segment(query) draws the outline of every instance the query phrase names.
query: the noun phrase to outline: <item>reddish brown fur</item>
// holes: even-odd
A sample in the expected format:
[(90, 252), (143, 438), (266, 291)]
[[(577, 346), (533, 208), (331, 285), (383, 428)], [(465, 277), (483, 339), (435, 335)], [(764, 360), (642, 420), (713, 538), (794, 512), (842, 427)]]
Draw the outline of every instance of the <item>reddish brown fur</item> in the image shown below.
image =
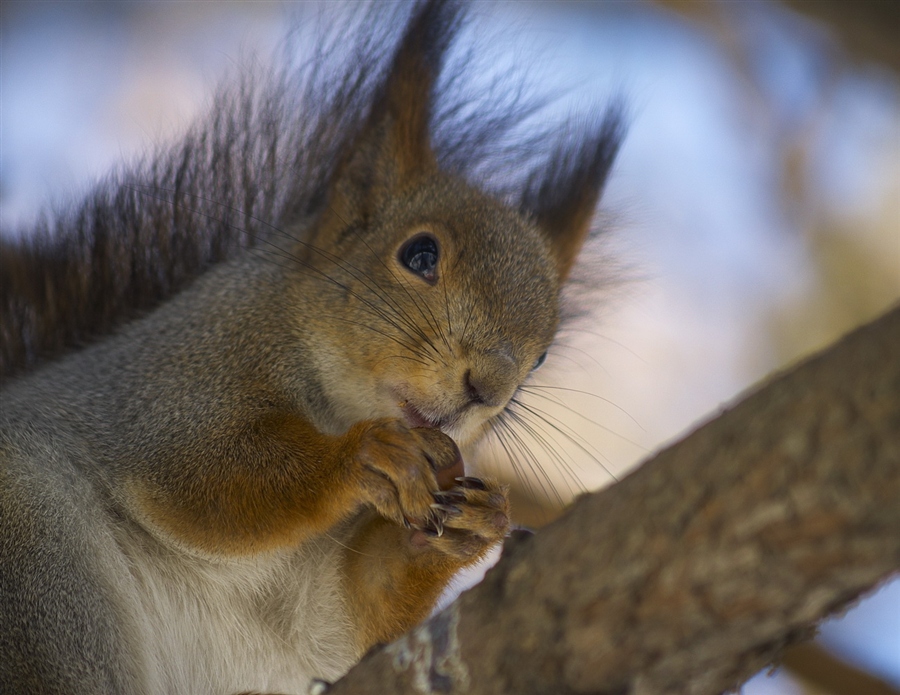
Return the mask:
[(460, 515), (447, 520), (442, 537), (435, 537), (422, 531), (402, 528), (372, 514), (361, 522), (345, 552), (346, 572), (346, 593), (358, 632), (358, 643), (362, 652), (377, 643), (391, 641), (425, 618), (450, 580), (460, 569), (481, 559), (492, 545), (504, 537), (508, 529), (509, 510), (506, 492), (493, 481), (485, 481), (486, 491), (456, 489), (457, 494), (465, 494), (469, 501)]
[(323, 435), (301, 417), (283, 412), (272, 412), (251, 423), (219, 458), (201, 470), (200, 465), (169, 468), (182, 472), (157, 485), (146, 480), (133, 481), (132, 490), (138, 507), (149, 520), (182, 542), (216, 552), (248, 554), (294, 544), (320, 533), (356, 510), (361, 504), (359, 491), (351, 474), (352, 455), (359, 447), (369, 423), (361, 423), (339, 438)]
[[(41, 450), (57, 447), (59, 477), (72, 476), (105, 497), (92, 514), (113, 524), (130, 519), (171, 541), (166, 558), (115, 557), (148, 563), (165, 581), (193, 550), (212, 555), (225, 583), (246, 581), (227, 557), (294, 548), (298, 564), (323, 547), (332, 565), (322, 579), (319, 565), (303, 565), (316, 608), (330, 600), (337, 626), (354, 623), (357, 650), (394, 638), (426, 615), (454, 573), (480, 558), (509, 531), (508, 492), (494, 481), (448, 480), (447, 470), (459, 470), (459, 446), (471, 445), (499, 418), (552, 340), (559, 321), (559, 291), (590, 228), (592, 212), (618, 144), (618, 119), (605, 119), (591, 138), (561, 138), (547, 167), (539, 166), (514, 205), (474, 185), (432, 149), (433, 87), (460, 14), (455, 2), (427, 0), (417, 4), (388, 72), (366, 88), (351, 87), (358, 72), (347, 71), (350, 116), (339, 93), (332, 104), (338, 119), (281, 137), (283, 99), (238, 123), (227, 117), (147, 168), (145, 183), (115, 180), (59, 223), (68, 236), (0, 249), (1, 270), (14, 265), (0, 336), (11, 345), (0, 354), (0, 377), (14, 373), (181, 290), (207, 265), (249, 246), (263, 227), (272, 242), (217, 268), (143, 319), (101, 343), (11, 385), (9, 410), (0, 414), (11, 433)], [(40, 648), (65, 643), (70, 633), (35, 629), (29, 639)], [(425, 238), (431, 245), (427, 272), (404, 254)], [(332, 140), (288, 156), (280, 149), (324, 133)], [(233, 134), (243, 126), (251, 143), (237, 168)], [(86, 641), (120, 649), (99, 621)], [(197, 634), (214, 645), (219, 637), (214, 622), (199, 624)], [(472, 143), (497, 130), (470, 124)], [(17, 586), (30, 587), (42, 573), (24, 573)], [(44, 619), (46, 605), (36, 602), (29, 620)], [(253, 111), (259, 93), (236, 103)], [(479, 149), (464, 139), (458, 157)], [(57, 596), (77, 596), (69, 590), (62, 576)], [(284, 587), (284, 606), (299, 597)], [(121, 662), (120, 673), (129, 678), (130, 662)], [(341, 572), (341, 587), (325, 585)]]

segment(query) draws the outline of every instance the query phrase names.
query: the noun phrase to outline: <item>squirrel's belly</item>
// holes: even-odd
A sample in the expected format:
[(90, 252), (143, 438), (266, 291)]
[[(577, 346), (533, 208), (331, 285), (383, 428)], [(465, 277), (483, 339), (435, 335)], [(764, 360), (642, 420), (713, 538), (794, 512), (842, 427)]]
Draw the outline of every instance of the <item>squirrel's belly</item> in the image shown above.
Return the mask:
[(311, 677), (334, 680), (344, 673), (358, 657), (344, 606), (337, 545), (329, 542), (316, 542), (292, 551), (258, 557), (212, 561), (174, 553), (165, 559), (137, 551), (131, 558), (135, 589), (137, 629), (145, 640), (146, 671), (153, 691), (199, 695), (250, 691), (261, 692), (304, 693)]

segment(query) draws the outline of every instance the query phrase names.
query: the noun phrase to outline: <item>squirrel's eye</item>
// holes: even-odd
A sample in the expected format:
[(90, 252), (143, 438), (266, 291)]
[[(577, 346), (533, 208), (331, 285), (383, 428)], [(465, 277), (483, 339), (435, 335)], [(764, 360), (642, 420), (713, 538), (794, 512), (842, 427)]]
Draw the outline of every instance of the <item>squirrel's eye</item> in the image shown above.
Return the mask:
[(424, 234), (414, 237), (402, 246), (398, 254), (400, 262), (411, 271), (424, 279), (431, 284), (435, 283), (437, 278), (438, 248), (437, 241), (429, 235)]
[(539, 369), (543, 365), (545, 361), (547, 356), (546, 350), (542, 355), (540, 355), (534, 363), (532, 367), (532, 371)]

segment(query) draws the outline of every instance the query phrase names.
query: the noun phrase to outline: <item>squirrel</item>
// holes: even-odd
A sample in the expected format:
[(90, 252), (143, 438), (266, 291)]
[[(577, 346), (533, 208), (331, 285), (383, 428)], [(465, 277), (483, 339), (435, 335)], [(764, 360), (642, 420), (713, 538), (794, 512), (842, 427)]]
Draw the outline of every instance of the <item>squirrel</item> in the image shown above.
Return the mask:
[[(452, 577), (501, 542), (511, 526), (507, 490), (495, 480), (467, 476), (466, 463), (551, 345), (560, 320), (560, 294), (585, 239), (623, 133), (615, 107), (553, 138), (544, 157), (502, 144), (528, 114), (505, 100), (482, 119), (466, 115), (467, 96), (441, 107), (442, 68), (465, 15), (460, 2), (424, 0), (408, 9), (399, 40), (369, 38), (336, 73), (311, 64), (219, 93), (210, 116), (179, 145), (102, 181), (83, 202), (22, 237), (0, 243), (0, 379), (0, 690), (13, 693), (174, 693), (301, 692), (313, 678), (336, 679), (374, 645), (392, 640), (427, 616)], [(528, 169), (515, 190), (483, 174), (492, 156), (498, 169)]]

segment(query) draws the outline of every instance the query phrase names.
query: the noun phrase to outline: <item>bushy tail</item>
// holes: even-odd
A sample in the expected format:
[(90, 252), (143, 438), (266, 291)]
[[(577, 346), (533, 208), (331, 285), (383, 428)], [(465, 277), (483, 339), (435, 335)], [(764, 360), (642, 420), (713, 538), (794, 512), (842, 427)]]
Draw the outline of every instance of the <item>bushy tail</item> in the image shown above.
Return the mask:
[[(435, 11), (447, 20), (431, 23), (427, 40), (437, 46), (449, 45), (463, 26), (459, 4), (448, 0), (425, 0), (386, 14), (384, 5), (370, 5), (368, 13), (335, 26), (302, 54), (288, 41), (279, 70), (266, 73), (260, 68), (250, 69), (233, 85), (219, 91), (206, 117), (178, 144), (115, 172), (99, 183), (80, 204), (44, 217), (32, 231), (0, 239), (0, 381), (20, 373), (107, 334), (175, 294), (215, 264), (233, 258), (248, 248), (279, 244), (285, 230), (300, 235), (322, 210), (330, 177), (365, 123), (404, 25)], [(540, 211), (544, 201), (561, 198), (573, 175), (604, 179), (618, 145), (622, 130), (606, 121), (560, 139), (546, 137), (552, 126), (534, 130), (534, 116), (542, 102), (525, 97), (521, 85), (497, 78), (480, 89), (465, 81), (467, 61), (460, 57), (444, 71), (432, 117), (435, 149), (441, 166), (493, 187), (518, 207)]]

